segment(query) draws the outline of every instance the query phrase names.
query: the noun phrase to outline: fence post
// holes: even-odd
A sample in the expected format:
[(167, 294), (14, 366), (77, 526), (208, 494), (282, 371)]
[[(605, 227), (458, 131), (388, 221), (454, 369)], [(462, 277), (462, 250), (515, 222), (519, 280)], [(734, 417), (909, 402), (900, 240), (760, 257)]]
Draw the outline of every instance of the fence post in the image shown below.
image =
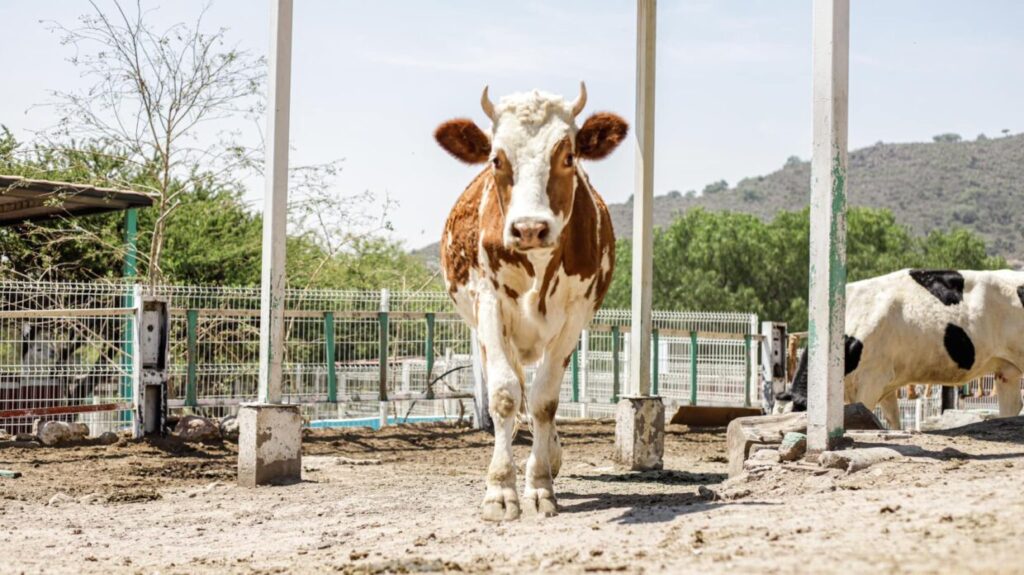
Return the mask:
[(655, 397), (659, 395), (659, 332), (657, 328), (653, 328), (651, 333), (653, 350), (652, 348), (652, 393)]
[(324, 316), (325, 354), (327, 381), (327, 401), (333, 403), (337, 403), (337, 384), (335, 340), (334, 315), (333, 311), (325, 311)]
[(387, 385), (388, 381), (388, 364), (389, 324), (388, 310), (389, 306), (388, 297), (389, 293), (387, 289), (381, 289), (381, 307), (378, 315), (379, 321), (379, 396), (380, 418), (380, 426), (383, 427), (387, 425), (388, 397)]
[(744, 346), (746, 358), (745, 365), (746, 369), (745, 384), (745, 407), (751, 407), (751, 387), (752, 365), (751, 344), (751, 334), (747, 333), (744, 337)]
[(425, 346), (426, 368), (426, 392), (425, 397), (428, 399), (434, 399), (434, 392), (432, 382), (432, 375), (434, 363), (434, 342), (435, 320), (435, 314), (429, 311), (426, 315), (426, 339)]
[(697, 365), (697, 354), (698, 350), (697, 333), (696, 331), (690, 331), (690, 370), (691, 380), (690, 401), (690, 405), (695, 406), (697, 405), (697, 388), (698, 384)]
[(128, 394), (132, 399), (134, 410), (131, 414), (133, 437), (138, 438), (142, 437), (143, 432), (139, 415), (140, 404), (142, 396), (142, 369), (140, 324), (138, 320), (142, 312), (142, 285), (134, 284), (132, 288), (131, 302), (136, 311), (131, 317), (129, 325), (130, 329), (131, 371)]
[(588, 401), (587, 388), (589, 376), (589, 330), (584, 330), (581, 335), (580, 348), (580, 363), (582, 364), (580, 370), (580, 396), (582, 400), (580, 407), (580, 416), (585, 419), (588, 415)]
[(571, 401), (578, 404), (579, 400), (579, 347), (573, 351), (571, 358), (572, 390), (572, 397)]
[(612, 351), (612, 359), (613, 385), (611, 403), (618, 403), (619, 399), (620, 384), (619, 361), (619, 325), (611, 325)]
[(187, 376), (185, 394), (185, 406), (192, 408), (197, 407), (197, 335), (198, 310), (189, 308), (186, 312), (187, 326)]

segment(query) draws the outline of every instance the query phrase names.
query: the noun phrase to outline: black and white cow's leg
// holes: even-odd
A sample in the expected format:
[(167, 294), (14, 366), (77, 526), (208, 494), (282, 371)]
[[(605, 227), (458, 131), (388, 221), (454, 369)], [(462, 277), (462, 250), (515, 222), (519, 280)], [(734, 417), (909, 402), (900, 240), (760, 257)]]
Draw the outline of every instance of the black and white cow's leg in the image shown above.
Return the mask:
[(879, 403), (885, 419), (891, 430), (898, 430), (902, 429), (900, 409), (898, 403), (898, 388), (884, 396)]
[(537, 369), (530, 391), (528, 405), (533, 421), (533, 443), (531, 453), (527, 463), (524, 496), (524, 507), (537, 513), (538, 517), (549, 517), (557, 514), (557, 506), (552, 482), (560, 470), (562, 451), (554, 421), (558, 406), (560, 388), (566, 368), (579, 336), (582, 325), (577, 318), (585, 314), (579, 313), (545, 351), (544, 357)]
[(478, 322), (478, 338), (489, 398), (489, 412), (494, 423), (495, 446), (491, 462), (488, 468), (485, 497), (482, 506), (481, 515), (484, 520), (492, 521), (513, 520), (521, 516), (516, 484), (516, 471), (512, 448), (515, 420), (522, 401), (522, 372), (501, 334), (500, 305), (495, 298), (481, 294), (478, 310), (479, 317), (489, 314), (486, 320)]
[(994, 388), (998, 399), (1000, 417), (1011, 417), (1019, 415), (1024, 404), (1021, 394), (1020, 382), (1022, 371), (1010, 363), (1004, 363), (996, 373)]

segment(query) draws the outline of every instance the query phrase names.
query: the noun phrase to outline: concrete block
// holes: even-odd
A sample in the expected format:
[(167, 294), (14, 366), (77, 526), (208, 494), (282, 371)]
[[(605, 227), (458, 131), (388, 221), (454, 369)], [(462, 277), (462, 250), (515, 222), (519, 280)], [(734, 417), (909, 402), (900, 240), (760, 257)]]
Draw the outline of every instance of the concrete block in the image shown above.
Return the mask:
[(245, 404), (240, 407), (238, 415), (239, 433), (238, 484), (244, 487), (254, 487), (259, 485), (295, 483), (301, 480), (301, 460), (302, 418), (297, 405)]
[(616, 435), (614, 459), (617, 464), (636, 471), (655, 470), (663, 468), (665, 430), (665, 409), (660, 397), (626, 397), (619, 401), (616, 413)]

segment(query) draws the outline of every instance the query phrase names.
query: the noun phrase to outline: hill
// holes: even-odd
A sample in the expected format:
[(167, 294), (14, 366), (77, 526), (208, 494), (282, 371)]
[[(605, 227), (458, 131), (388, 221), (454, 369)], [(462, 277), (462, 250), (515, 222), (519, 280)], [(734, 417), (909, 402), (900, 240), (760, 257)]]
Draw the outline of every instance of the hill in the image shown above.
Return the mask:
[[(953, 135), (944, 135), (935, 142), (890, 144), (879, 142), (872, 146), (852, 151), (849, 156), (848, 198), (850, 205), (891, 209), (900, 223), (910, 227), (915, 234), (923, 235), (934, 229), (965, 228), (984, 236), (992, 255), (1002, 255), (1015, 267), (1024, 267), (1024, 226), (1016, 222), (1016, 213), (1024, 214), (1024, 177), (1020, 174), (1024, 161), (1024, 135), (961, 141)], [(769, 220), (780, 210), (799, 210), (809, 204), (810, 163), (792, 156), (781, 169), (767, 175), (745, 178), (731, 188), (722, 182), (707, 186), (702, 194), (673, 192), (655, 197), (654, 214), (656, 226), (664, 226), (689, 209), (700, 207), (715, 211), (726, 210), (753, 214)], [(632, 233), (632, 202), (609, 205), (618, 238), (630, 238)], [(436, 267), (440, 247), (435, 243), (414, 251), (415, 255)]]
[[(878, 144), (850, 152), (849, 158), (848, 199), (850, 205), (891, 209), (900, 223), (910, 227), (915, 234), (923, 235), (934, 229), (967, 228), (984, 237), (992, 255), (1002, 255), (1016, 267), (1024, 266), (1024, 228), (1016, 220), (1016, 214), (1024, 213), (1024, 177), (1020, 174), (1024, 161), (1024, 134), (990, 139), (981, 137), (974, 141), (957, 141), (949, 136), (932, 143)], [(809, 204), (810, 164), (793, 157), (780, 169), (771, 174), (743, 179), (733, 187), (711, 185), (700, 195), (673, 193), (655, 197), (654, 215), (656, 225), (661, 226), (671, 222), (681, 213), (698, 206), (715, 211), (727, 210), (754, 214), (768, 220), (779, 211), (801, 209)], [(632, 235), (632, 202), (610, 205), (617, 237), (628, 238)]]

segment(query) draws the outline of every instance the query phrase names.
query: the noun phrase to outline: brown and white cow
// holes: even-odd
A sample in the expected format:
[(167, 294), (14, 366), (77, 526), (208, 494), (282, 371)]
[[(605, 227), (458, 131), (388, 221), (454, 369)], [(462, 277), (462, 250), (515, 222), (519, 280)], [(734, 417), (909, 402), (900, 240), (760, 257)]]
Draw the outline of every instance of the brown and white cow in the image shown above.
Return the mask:
[[(587, 101), (584, 84), (576, 101), (536, 91), (506, 96), (493, 105), (485, 87), (480, 104), (493, 125), (487, 133), (467, 119), (449, 120), (436, 129), (435, 138), (444, 149), (467, 164), (487, 164), (460, 196), (447, 221), (441, 242), (441, 258), (446, 286), (461, 316), (477, 331), (489, 401), (489, 411), (495, 425), (495, 449), (488, 471), (481, 517), (493, 521), (518, 519), (520, 512), (512, 448), (515, 419), (520, 410), (528, 410), (533, 420), (533, 446), (526, 468), (524, 506), (545, 517), (557, 514), (553, 483), (561, 462), (561, 448), (554, 425), (560, 384), (580, 334), (601, 304), (611, 281), (614, 263), (614, 237), (611, 218), (603, 200), (592, 187), (579, 161), (605, 158), (626, 136), (629, 127), (621, 117), (608, 113), (594, 113), (578, 128), (575, 120)], [(525, 395), (523, 364), (538, 365), (528, 399)]]

